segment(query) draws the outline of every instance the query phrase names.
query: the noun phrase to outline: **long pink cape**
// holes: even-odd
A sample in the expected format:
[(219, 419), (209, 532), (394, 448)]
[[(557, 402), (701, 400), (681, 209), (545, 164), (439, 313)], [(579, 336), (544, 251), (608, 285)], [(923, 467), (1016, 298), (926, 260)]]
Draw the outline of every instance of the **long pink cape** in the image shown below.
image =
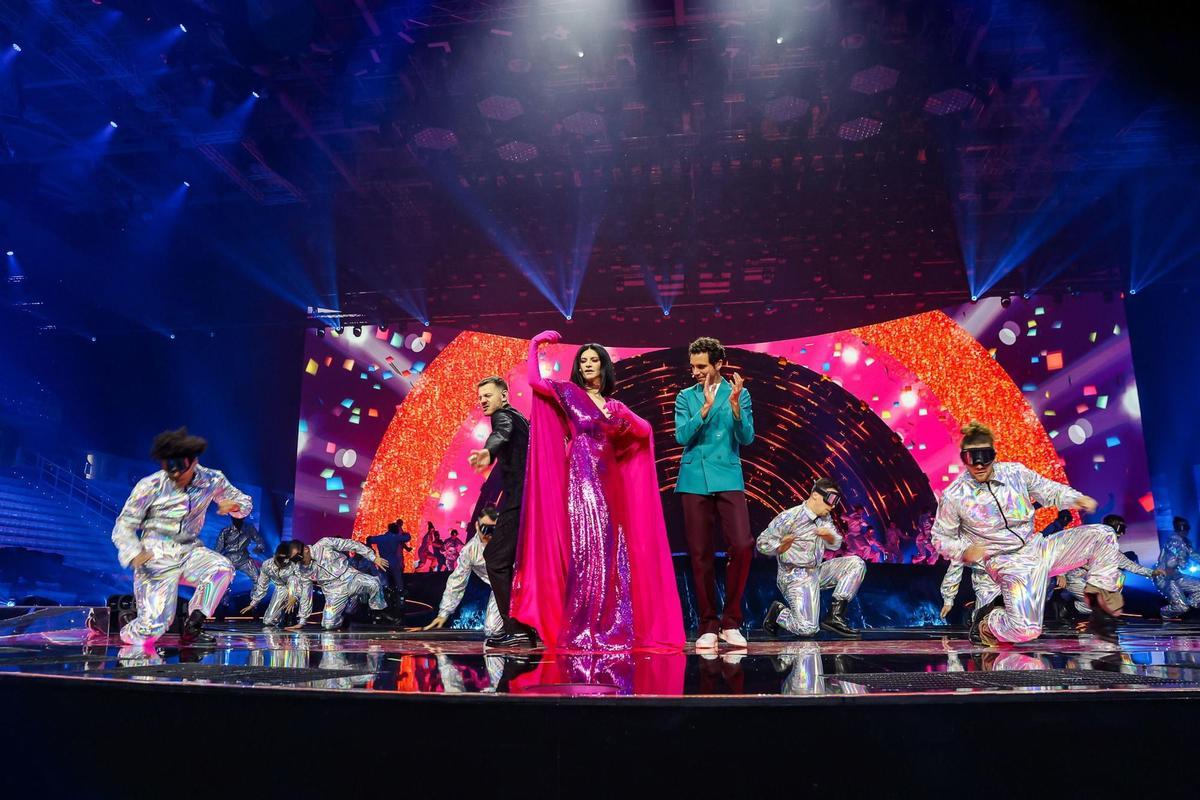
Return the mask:
[[(529, 446), (520, 533), (510, 615), (535, 629), (548, 647), (555, 647), (561, 630), (566, 590), (570, 541), (566, 503), (568, 423), (558, 401), (533, 390)], [(680, 649), (685, 641), (678, 590), (668, 544), (657, 479), (652, 435), (643, 437), (627, 434), (616, 456), (620, 473), (619, 496), (608, 498), (614, 523), (623, 525), (629, 557), (635, 648)], [(630, 413), (637, 427), (650, 428), (646, 423)]]

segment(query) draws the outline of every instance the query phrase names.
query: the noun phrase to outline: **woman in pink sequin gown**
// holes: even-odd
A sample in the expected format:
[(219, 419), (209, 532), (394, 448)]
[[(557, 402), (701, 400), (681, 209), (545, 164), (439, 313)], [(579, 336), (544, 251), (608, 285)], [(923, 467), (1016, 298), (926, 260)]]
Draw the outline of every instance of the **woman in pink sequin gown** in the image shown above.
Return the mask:
[(666, 535), (654, 461), (651, 425), (609, 395), (613, 387), (611, 359), (600, 345), (584, 345), (575, 356), (571, 381), (550, 380), (541, 376), (538, 358), (539, 344), (559, 341), (559, 333), (547, 330), (531, 340), (527, 374), (533, 391), (529, 455), (512, 601), (512, 616), (535, 629), (548, 647), (579, 651), (608, 651), (635, 648), (680, 649), (684, 642), (681, 607)]

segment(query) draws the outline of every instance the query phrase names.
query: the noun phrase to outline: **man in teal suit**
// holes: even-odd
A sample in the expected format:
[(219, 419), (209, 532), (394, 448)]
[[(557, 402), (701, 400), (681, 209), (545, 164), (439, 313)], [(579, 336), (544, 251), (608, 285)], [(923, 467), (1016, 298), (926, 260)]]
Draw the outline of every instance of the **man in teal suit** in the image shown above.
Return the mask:
[[(690, 369), (697, 384), (678, 393), (675, 406), (676, 439), (684, 448), (675, 491), (681, 496), (699, 620), (698, 650), (716, 650), (720, 640), (741, 648), (747, 644), (740, 630), (742, 622), (742, 600), (755, 544), (750, 529), (739, 448), (753, 442), (754, 430), (750, 396), (739, 373), (727, 382), (720, 373), (726, 357), (724, 348), (715, 338), (701, 337), (689, 346)], [(714, 561), (715, 551), (715, 526), (718, 519), (727, 544), (726, 587), (724, 609), (719, 613)]]

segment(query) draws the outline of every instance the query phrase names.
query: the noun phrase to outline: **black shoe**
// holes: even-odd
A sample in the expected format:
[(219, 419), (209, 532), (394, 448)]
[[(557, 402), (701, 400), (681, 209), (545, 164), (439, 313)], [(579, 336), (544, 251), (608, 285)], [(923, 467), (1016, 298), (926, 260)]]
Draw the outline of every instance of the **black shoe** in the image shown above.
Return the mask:
[(829, 613), (821, 623), (821, 628), (843, 637), (856, 638), (860, 636), (858, 631), (849, 626), (845, 619), (846, 599), (833, 598)]
[(1091, 634), (1108, 642), (1119, 642), (1118, 630), (1118, 617), (1107, 610), (1097, 596), (1092, 593), (1085, 593), (1085, 597), (1091, 609), (1091, 613), (1086, 621), (1086, 630)]
[(203, 626), (206, 620), (205, 614), (198, 609), (190, 613), (183, 626), (183, 630), (180, 636), (180, 645), (211, 644), (215, 642), (215, 638), (203, 631)]
[(399, 628), (403, 627), (404, 623), (403, 619), (397, 618), (387, 611), (384, 610), (375, 612), (372, 619), (372, 624)]
[(776, 637), (780, 635), (781, 630), (778, 624), (778, 618), (786, 606), (778, 601), (773, 601), (769, 607), (763, 620), (762, 625), (763, 630), (770, 635)]
[(1003, 598), (1002, 594), (997, 594), (989, 603), (977, 608), (973, 615), (968, 635), (970, 641), (974, 644), (982, 646), (986, 644), (983, 639), (980, 629), (981, 624), (993, 610), (1003, 607)]
[(488, 637), (485, 641), (485, 647), (490, 648), (524, 648), (531, 649), (537, 646), (537, 642), (536, 638), (525, 632), (515, 633), (509, 633), (505, 632), (492, 637)]

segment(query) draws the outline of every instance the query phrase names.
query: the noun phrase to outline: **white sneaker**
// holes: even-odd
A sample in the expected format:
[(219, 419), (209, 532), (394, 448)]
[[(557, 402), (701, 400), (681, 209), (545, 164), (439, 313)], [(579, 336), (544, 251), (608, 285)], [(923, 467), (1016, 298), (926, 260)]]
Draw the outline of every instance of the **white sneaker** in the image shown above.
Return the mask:
[(716, 634), (712, 633), (706, 633), (697, 638), (695, 643), (695, 647), (697, 651), (707, 650), (712, 651), (716, 651), (719, 647), (718, 638)]
[(747, 647), (747, 641), (738, 628), (721, 630), (719, 636), (720, 640), (736, 647)]

